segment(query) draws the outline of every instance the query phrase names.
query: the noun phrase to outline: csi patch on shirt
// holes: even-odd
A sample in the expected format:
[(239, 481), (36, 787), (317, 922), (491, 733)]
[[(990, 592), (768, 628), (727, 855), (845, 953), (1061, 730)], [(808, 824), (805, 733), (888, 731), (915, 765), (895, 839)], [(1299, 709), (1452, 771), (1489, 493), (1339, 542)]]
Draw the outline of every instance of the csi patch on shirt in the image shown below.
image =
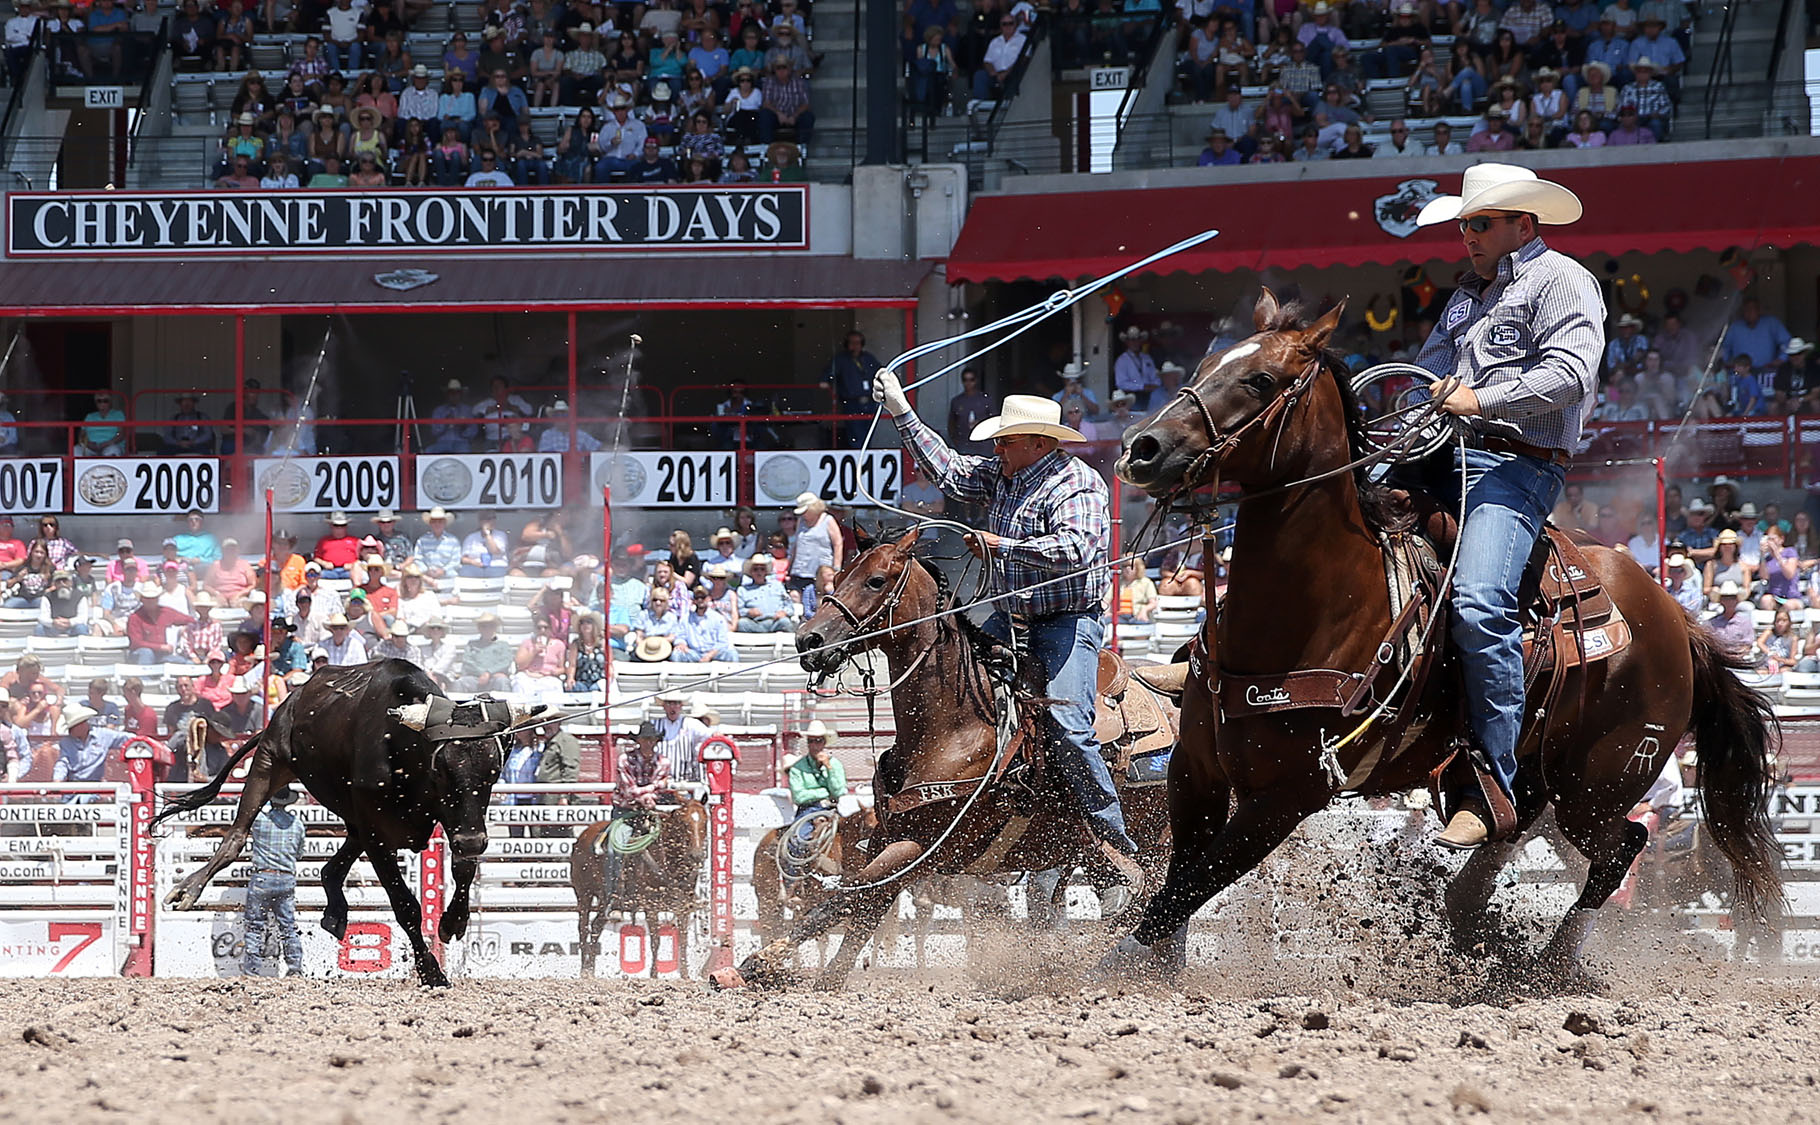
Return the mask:
[(1451, 331), (1461, 325), (1470, 314), (1470, 302), (1463, 300), (1457, 302), (1447, 311), (1443, 325), (1444, 329)]

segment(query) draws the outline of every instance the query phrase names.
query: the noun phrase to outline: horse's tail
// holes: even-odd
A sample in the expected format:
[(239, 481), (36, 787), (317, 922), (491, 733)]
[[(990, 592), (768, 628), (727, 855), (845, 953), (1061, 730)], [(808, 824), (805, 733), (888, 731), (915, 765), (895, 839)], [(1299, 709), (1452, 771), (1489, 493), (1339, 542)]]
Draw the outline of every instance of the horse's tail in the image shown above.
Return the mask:
[(1725, 651), (1715, 637), (1703, 627), (1691, 624), (1689, 632), (1694, 665), (1694, 695), (1691, 725), (1697, 743), (1697, 778), (1704, 821), (1719, 849), (1732, 864), (1737, 906), (1759, 918), (1781, 909), (1780, 848), (1774, 836), (1767, 807), (1775, 784), (1771, 764), (1771, 732), (1780, 732), (1772, 706), (1762, 694), (1741, 682), (1735, 672), (1749, 670), (1750, 665)]
[(153, 827), (169, 818), (182, 813), (195, 811), (205, 806), (217, 797), (237, 765), (256, 749), (262, 731), (247, 738), (240, 748), (209, 783), (179, 798), (167, 802), (164, 807), (149, 823)]

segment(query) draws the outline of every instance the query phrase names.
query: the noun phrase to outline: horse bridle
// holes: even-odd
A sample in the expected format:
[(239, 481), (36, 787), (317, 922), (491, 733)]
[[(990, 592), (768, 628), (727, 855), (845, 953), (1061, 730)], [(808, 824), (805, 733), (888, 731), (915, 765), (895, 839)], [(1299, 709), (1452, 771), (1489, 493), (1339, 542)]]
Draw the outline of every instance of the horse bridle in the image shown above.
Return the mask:
[(1202, 394), (1190, 382), (1177, 390), (1177, 397), (1187, 400), (1194, 408), (1208, 435), (1209, 445), (1192, 462), (1183, 478), (1183, 490), (1190, 491), (1207, 483), (1224, 459), (1244, 436), (1255, 427), (1267, 427), (1282, 418), (1298, 403), (1320, 370), (1321, 359), (1318, 353), (1311, 358), (1295, 381), (1254, 416), (1230, 432), (1222, 434)]
[(820, 599), (822, 603), (831, 604), (843, 616), (856, 634), (869, 632), (872, 624), (882, 616), (886, 616), (898, 602), (907, 588), (910, 571), (916, 560), (907, 556), (903, 563), (895, 587), (880, 602), (877, 608), (862, 619), (841, 600), (837, 593), (832, 592)]

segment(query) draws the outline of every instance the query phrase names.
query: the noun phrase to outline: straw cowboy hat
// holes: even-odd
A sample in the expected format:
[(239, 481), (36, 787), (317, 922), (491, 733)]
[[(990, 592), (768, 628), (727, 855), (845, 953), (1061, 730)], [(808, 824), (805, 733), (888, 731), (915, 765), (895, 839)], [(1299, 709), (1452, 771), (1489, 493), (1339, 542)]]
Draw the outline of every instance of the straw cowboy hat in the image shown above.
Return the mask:
[(71, 704), (64, 709), (61, 716), (61, 721), (66, 731), (71, 731), (76, 727), (95, 718), (100, 713), (81, 704)]
[(1054, 438), (1059, 441), (1087, 441), (1086, 436), (1073, 428), (1061, 424), (1061, 404), (1045, 397), (1026, 395), (1010, 395), (1005, 398), (1000, 415), (989, 418), (976, 425), (970, 435), (970, 440), (985, 441), (1004, 436), (1029, 434)]
[(1418, 216), (1418, 227), (1450, 222), (1464, 216), (1487, 210), (1533, 213), (1539, 223), (1551, 225), (1571, 224), (1581, 218), (1583, 210), (1580, 200), (1566, 187), (1539, 178), (1529, 169), (1514, 165), (1489, 162), (1469, 167), (1464, 174), (1462, 194), (1455, 196), (1440, 196), (1427, 203)]
[(836, 740), (836, 734), (822, 721), (818, 719), (810, 722), (803, 731), (804, 739), (818, 738), (824, 739), (828, 745), (833, 745)]
[(667, 636), (645, 636), (638, 641), (633, 652), (639, 660), (650, 662), (668, 661), (673, 652), (673, 644)]
[(659, 703), (688, 703), (688, 695), (679, 689), (669, 688), (660, 692), (655, 698)]
[(1720, 586), (1717, 593), (1720, 598), (1724, 598), (1728, 597), (1735, 598), (1741, 597), (1742, 593), (1740, 586), (1737, 582), (1728, 580)]

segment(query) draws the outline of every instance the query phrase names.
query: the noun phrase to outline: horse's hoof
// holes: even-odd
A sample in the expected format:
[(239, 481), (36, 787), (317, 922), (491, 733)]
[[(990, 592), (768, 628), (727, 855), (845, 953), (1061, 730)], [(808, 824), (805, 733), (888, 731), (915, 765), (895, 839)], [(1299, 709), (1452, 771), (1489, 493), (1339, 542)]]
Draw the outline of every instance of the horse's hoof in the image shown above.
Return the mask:
[(451, 982), (441, 967), (432, 960), (418, 966), (418, 974), (421, 988), (447, 989), (451, 987)]
[(1116, 920), (1129, 911), (1134, 901), (1134, 897), (1130, 889), (1122, 885), (1114, 885), (1098, 892), (1101, 906), (1101, 916), (1103, 920), (1110, 921)]
[(748, 983), (737, 967), (728, 966), (723, 968), (715, 970), (709, 974), (708, 979), (712, 989), (718, 991), (744, 988)]
[(1170, 966), (1161, 957), (1157, 948), (1143, 943), (1133, 936), (1126, 936), (1098, 962), (1092, 974), (1096, 980), (1114, 980), (1134, 977), (1159, 978), (1169, 974)]
[(465, 913), (458, 917), (450, 914), (445, 914), (440, 921), (438, 927), (438, 933), (442, 943), (447, 944), (457, 940), (464, 936), (468, 925), (468, 918)]
[(339, 941), (345, 937), (348, 923), (345, 916), (325, 914), (320, 921), (320, 927)]

